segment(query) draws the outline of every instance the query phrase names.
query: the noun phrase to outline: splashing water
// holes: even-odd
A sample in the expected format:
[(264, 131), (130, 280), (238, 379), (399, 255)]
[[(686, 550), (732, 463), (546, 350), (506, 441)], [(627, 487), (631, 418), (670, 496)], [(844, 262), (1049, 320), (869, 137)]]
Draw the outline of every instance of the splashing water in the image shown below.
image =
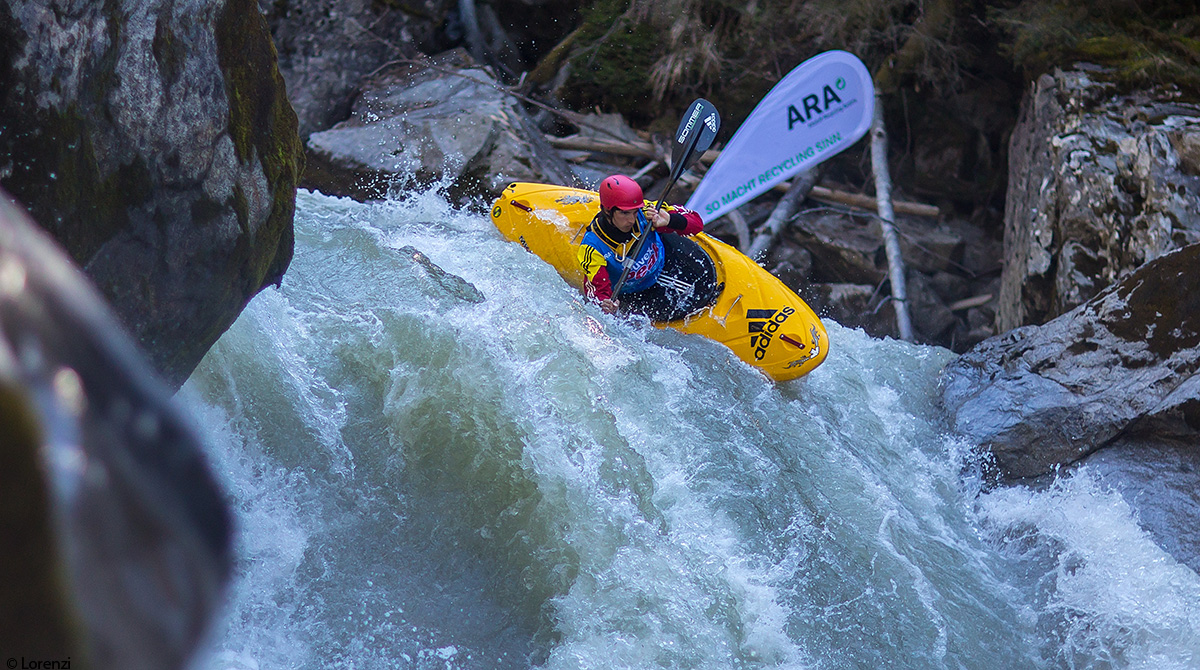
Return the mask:
[(215, 670), (322, 668), (1091, 668), (1188, 668), (1200, 657), (1200, 578), (1153, 545), (1119, 497), (1085, 470), (1041, 492), (1018, 488), (983, 492), (973, 450), (948, 434), (938, 403), (937, 379), (951, 352), (871, 337), (828, 322), (832, 353), (821, 367), (803, 379), (776, 386), (710, 340), (604, 315), (567, 286), (549, 266), (499, 236), (484, 214), (454, 210), (433, 190), (370, 205), (303, 192), (297, 197), (296, 256), (281, 289), (261, 293), (213, 349), (180, 395), (204, 428), (239, 521), (238, 564), (227, 607), (196, 667)]

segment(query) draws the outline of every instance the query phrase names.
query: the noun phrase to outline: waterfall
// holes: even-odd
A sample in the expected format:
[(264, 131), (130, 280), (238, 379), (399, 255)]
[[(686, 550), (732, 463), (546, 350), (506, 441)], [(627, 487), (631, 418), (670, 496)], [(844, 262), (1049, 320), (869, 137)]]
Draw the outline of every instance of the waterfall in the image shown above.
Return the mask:
[(943, 349), (875, 339), (828, 321), (831, 352), (824, 364), (802, 380), (775, 385), (711, 340), (600, 313), (537, 258), (499, 236), (483, 212), (453, 207), (432, 188), (369, 204), (302, 191), (297, 198), (295, 258), (282, 286), (258, 295), (194, 373), (179, 397), (208, 439), (211, 459), (236, 511), (238, 560), (226, 607), (195, 666), (209, 670), (328, 668), (914, 668), (1191, 668), (1200, 663), (1200, 577), (1156, 547), (1121, 499), (1085, 468), (1041, 490), (985, 488), (979, 451), (949, 433), (938, 400), (938, 372), (955, 355)]

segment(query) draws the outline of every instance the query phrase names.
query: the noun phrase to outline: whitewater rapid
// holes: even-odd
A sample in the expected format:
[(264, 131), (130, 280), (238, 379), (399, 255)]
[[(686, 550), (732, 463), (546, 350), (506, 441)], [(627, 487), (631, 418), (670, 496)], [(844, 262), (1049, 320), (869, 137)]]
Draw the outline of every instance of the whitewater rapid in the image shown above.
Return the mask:
[(332, 668), (920, 668), (1196, 668), (1200, 662), (1200, 577), (1156, 547), (1120, 496), (1085, 468), (1045, 489), (984, 489), (977, 452), (948, 433), (938, 402), (937, 377), (952, 352), (871, 337), (827, 321), (832, 351), (824, 365), (803, 379), (777, 386), (711, 341), (605, 315), (566, 285), (550, 267), (496, 233), (482, 208), (455, 209), (434, 189), (371, 205), (301, 191), (297, 198), (296, 255), (281, 288), (261, 292), (213, 349), (178, 396), (210, 444), (210, 458), (236, 512), (238, 557), (227, 603), (194, 667), (209, 670)]

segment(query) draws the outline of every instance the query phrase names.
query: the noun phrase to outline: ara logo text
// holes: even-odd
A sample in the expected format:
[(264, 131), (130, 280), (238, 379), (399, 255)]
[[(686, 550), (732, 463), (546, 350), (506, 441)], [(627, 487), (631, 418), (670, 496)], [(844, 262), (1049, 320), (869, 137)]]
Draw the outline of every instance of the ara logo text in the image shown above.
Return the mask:
[(826, 84), (823, 88), (821, 97), (814, 93), (804, 96), (802, 100), (803, 112), (794, 105), (788, 105), (787, 111), (788, 115), (788, 130), (790, 131), (797, 122), (807, 123), (815, 116), (822, 114), (827, 111), (836, 103), (840, 103), (843, 101), (831, 85)]

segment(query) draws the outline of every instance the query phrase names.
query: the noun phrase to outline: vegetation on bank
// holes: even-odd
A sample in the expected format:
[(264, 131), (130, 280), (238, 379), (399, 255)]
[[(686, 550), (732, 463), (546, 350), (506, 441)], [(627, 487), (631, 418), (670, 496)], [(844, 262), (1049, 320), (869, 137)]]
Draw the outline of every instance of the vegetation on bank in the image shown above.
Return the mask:
[(727, 0), (602, 0), (581, 13), (580, 29), (574, 34), (565, 102), (581, 110), (595, 107), (624, 114), (635, 123), (651, 124), (657, 118), (673, 118), (693, 97), (719, 92), (732, 119), (739, 119), (795, 64), (826, 49), (845, 49), (861, 57), (886, 90), (904, 87), (945, 96), (988, 81), (1023, 82), (1058, 67), (1084, 60), (1111, 68), (1115, 79), (1130, 86), (1175, 85), (1191, 97), (1200, 95), (1200, 13), (1196, 2), (1150, 2), (1146, 0), (1103, 0), (1086, 4), (1064, 0), (1013, 0), (988, 2), (965, 0), (755, 0), (738, 4)]
[(989, 8), (988, 20), (1004, 34), (1006, 53), (1014, 63), (1031, 73), (1046, 71), (1058, 65), (1082, 60), (1110, 67), (1117, 82), (1129, 86), (1175, 85), (1189, 98), (1200, 98), (1200, 2), (1154, 2), (1146, 0), (1104, 0), (1088, 3), (1076, 3), (1065, 1), (1026, 0), (1013, 6)]

